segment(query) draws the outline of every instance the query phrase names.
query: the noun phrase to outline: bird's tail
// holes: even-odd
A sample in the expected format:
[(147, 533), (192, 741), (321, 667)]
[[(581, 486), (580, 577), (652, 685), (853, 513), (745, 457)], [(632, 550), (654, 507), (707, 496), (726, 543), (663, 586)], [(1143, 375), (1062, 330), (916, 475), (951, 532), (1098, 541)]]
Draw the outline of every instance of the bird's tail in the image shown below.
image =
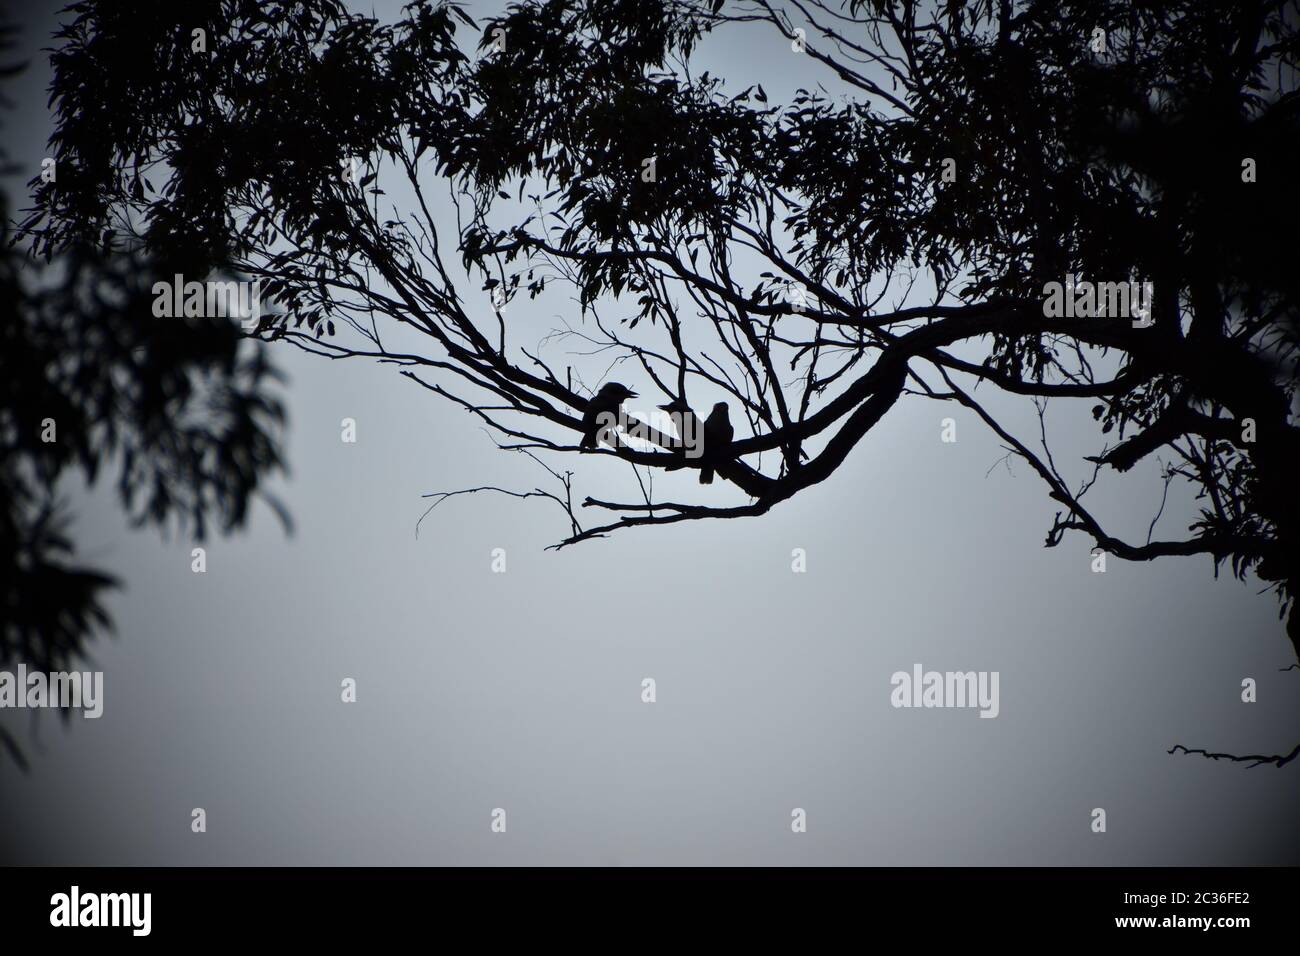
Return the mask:
[(703, 467), (700, 472), (699, 483), (704, 484), (711, 484), (714, 479), (714, 469), (711, 467)]

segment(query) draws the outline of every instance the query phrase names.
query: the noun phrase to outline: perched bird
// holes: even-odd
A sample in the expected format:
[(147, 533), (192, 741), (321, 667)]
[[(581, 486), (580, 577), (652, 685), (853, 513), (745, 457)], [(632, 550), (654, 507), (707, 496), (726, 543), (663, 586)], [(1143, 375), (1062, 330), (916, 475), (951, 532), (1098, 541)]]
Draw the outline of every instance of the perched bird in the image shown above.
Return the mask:
[(734, 429), (729, 419), (728, 406), (726, 402), (717, 402), (703, 424), (703, 463), (699, 480), (702, 485), (712, 483), (716, 465), (728, 457), (726, 453), (734, 437)]
[[(696, 433), (700, 425), (689, 405), (682, 398), (674, 398), (671, 402), (657, 406), (671, 416), (678, 435), (678, 440), (671, 445), (671, 449), (678, 458), (683, 458), (690, 436)], [(678, 461), (666, 466), (666, 470), (671, 471), (678, 470), (685, 466), (683, 461)]]
[(620, 383), (610, 382), (602, 386), (595, 396), (589, 400), (583, 415), (583, 435), (580, 447), (584, 449), (595, 449), (598, 444), (598, 437), (601, 431), (611, 424), (607, 416), (618, 417), (619, 409), (625, 399), (638, 397), (636, 393)]

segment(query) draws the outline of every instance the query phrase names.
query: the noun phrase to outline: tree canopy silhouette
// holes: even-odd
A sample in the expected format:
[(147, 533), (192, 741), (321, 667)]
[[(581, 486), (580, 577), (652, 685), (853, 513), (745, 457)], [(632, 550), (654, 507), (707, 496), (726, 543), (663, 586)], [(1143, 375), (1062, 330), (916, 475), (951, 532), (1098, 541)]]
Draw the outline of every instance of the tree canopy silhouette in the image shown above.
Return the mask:
[[(483, 420), (503, 448), (534, 456), (558, 482), (553, 498), (569, 519), (563, 546), (634, 526), (759, 515), (831, 476), (900, 399), (951, 402), (967, 407), (1034, 471), (1060, 509), (1045, 538), (1052, 547), (1072, 533), (1127, 561), (1200, 553), (1275, 587), (1284, 615), (1300, 587), (1295, 404), (1298, 272), (1290, 264), (1299, 210), (1295, 2), (980, 0), (976, 2), (527, 0), (480, 24), (457, 5), (417, 0), (389, 25), (325, 0), (298, 2), (123, 0), (73, 5), (53, 56), (58, 182), (40, 183), (23, 232), (39, 255), (129, 249), (198, 279), (216, 270), (257, 280), (276, 306), (253, 335), (328, 356), (378, 359)], [(592, 387), (554, 347), (573, 342), (677, 409), (705, 409), (721, 395), (739, 418), (725, 460), (684, 457), (677, 437), (655, 427), (591, 451), (579, 445)], [(1085, 498), (1103, 472), (1125, 473), (1158, 455), (1164, 483), (1186, 483), (1200, 504), (1186, 535), (1167, 540), (1102, 525)], [(712, 467), (734, 500), (660, 501), (645, 483), (643, 500), (573, 499), (573, 472), (548, 463), (576, 454), (624, 459), (642, 472)], [(758, 84), (738, 89), (692, 63), (706, 36), (751, 40), (763, 29), (823, 77), (779, 104)], [(1047, 403), (1087, 402), (1099, 435), (1074, 461), (1079, 481), (1048, 448)], [(511, 302), (559, 287), (575, 296), (581, 317), (547, 337), (512, 320)], [(1037, 408), (1042, 434), (1017, 438), (996, 413), (1008, 396)], [(1050, 286), (1090, 297), (1063, 307)], [(1300, 615), (1292, 610), (1287, 631), (1300, 650)]]

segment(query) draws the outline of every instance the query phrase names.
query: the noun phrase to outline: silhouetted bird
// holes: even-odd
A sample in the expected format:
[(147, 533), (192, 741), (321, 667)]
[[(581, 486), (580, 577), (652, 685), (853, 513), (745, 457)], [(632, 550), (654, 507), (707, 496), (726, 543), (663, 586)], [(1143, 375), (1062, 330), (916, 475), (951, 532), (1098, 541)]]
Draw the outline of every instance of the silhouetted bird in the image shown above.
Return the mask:
[[(657, 406), (671, 415), (678, 435), (678, 440), (671, 445), (671, 449), (676, 456), (683, 459), (686, 449), (686, 444), (690, 436), (698, 434), (700, 423), (695, 418), (693, 411), (687, 403), (681, 398), (674, 398), (671, 402)], [(678, 461), (665, 467), (670, 472), (684, 467), (684, 461)]]
[(602, 422), (600, 417), (605, 414), (617, 417), (621, 403), (628, 398), (634, 398), (638, 395), (620, 383), (612, 382), (605, 384), (589, 402), (583, 416), (583, 435), (580, 448), (593, 449), (598, 446), (598, 436), (602, 429), (608, 426), (608, 421)]
[(726, 452), (731, 444), (734, 434), (734, 429), (729, 419), (727, 402), (717, 402), (703, 424), (703, 464), (699, 480), (701, 484), (713, 483), (715, 465), (727, 458)]

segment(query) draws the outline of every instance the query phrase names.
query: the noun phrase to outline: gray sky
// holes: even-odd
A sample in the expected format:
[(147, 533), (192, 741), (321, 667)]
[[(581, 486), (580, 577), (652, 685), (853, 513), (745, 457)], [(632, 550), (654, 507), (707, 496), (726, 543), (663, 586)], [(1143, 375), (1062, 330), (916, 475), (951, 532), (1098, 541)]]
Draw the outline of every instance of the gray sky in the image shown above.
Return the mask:
[[(556, 553), (542, 551), (568, 529), (554, 505), (478, 495), (446, 502), (415, 532), (425, 493), (488, 483), (531, 489), (544, 475), (527, 460), (497, 451), (472, 418), (382, 366), (321, 361), (284, 348), (275, 354), (290, 374), (289, 480), (279, 486), (298, 527), (289, 539), (263, 506), (244, 536), (208, 542), (208, 573), (190, 572), (190, 542), (129, 530), (108, 487), (70, 489), (81, 555), (120, 574), (127, 587), (109, 601), (119, 635), (96, 645), (95, 667), (105, 672), (105, 716), (63, 724), (6, 713), (0, 719), (30, 745), (31, 775), (1, 764), (0, 861), (66, 865), (149, 864), (1297, 864), (1300, 767), (1248, 769), (1165, 752), (1174, 743), (1238, 752), (1284, 752), (1294, 745), (1300, 699), (1275, 601), (1255, 581), (1213, 580), (1208, 558), (1129, 564), (1109, 557), (1107, 574), (1091, 574), (1087, 539), (1041, 547), (1055, 507), (1024, 464), (991, 468), (1002, 455), (995, 437), (962, 408), (914, 399), (899, 403), (832, 478), (761, 518), (634, 530)], [(1000, 714), (890, 707), (890, 675), (920, 662), (926, 669), (1000, 671)], [(709, 42), (699, 60), (719, 74), (777, 90), (798, 86), (800, 65), (752, 31), (752, 44)], [(27, 179), (43, 154), (45, 68), (38, 62), (11, 95), (19, 106), (6, 135)], [(1161, 490), (1148, 478), (1099, 486), (1096, 510), (1119, 528), (1145, 528)], [(632, 482), (627, 467), (570, 458), (580, 493), (614, 498)], [(555, 325), (555, 298), (511, 313), (511, 327), (530, 346)], [(1096, 433), (1064, 415), (1056, 448), (1093, 453)], [(695, 491), (691, 474), (659, 478), (670, 500)], [(1159, 526), (1173, 537), (1191, 513), (1180, 502)], [(1020, 436), (1035, 434), (1031, 408), (1008, 419)], [(743, 503), (735, 486), (718, 481), (710, 498)], [(1091, 808), (1106, 808), (1108, 833), (1090, 833)], [(191, 808), (207, 810), (208, 833), (190, 833)], [(1258, 680), (1258, 703), (1240, 702), (1242, 678)], [(957, 419), (957, 443), (940, 442), (940, 419)], [(340, 702), (342, 678), (357, 679), (358, 703)], [(342, 418), (357, 420), (357, 444), (339, 441)], [(793, 807), (807, 810), (808, 833), (790, 832)], [(791, 549), (807, 550), (807, 574), (791, 573)], [(507, 549), (508, 572), (491, 573), (492, 549)], [(490, 832), (493, 808), (507, 809), (507, 833)], [(657, 702), (641, 703), (644, 677), (657, 681)], [(650, 381), (619, 376), (642, 391)]]

